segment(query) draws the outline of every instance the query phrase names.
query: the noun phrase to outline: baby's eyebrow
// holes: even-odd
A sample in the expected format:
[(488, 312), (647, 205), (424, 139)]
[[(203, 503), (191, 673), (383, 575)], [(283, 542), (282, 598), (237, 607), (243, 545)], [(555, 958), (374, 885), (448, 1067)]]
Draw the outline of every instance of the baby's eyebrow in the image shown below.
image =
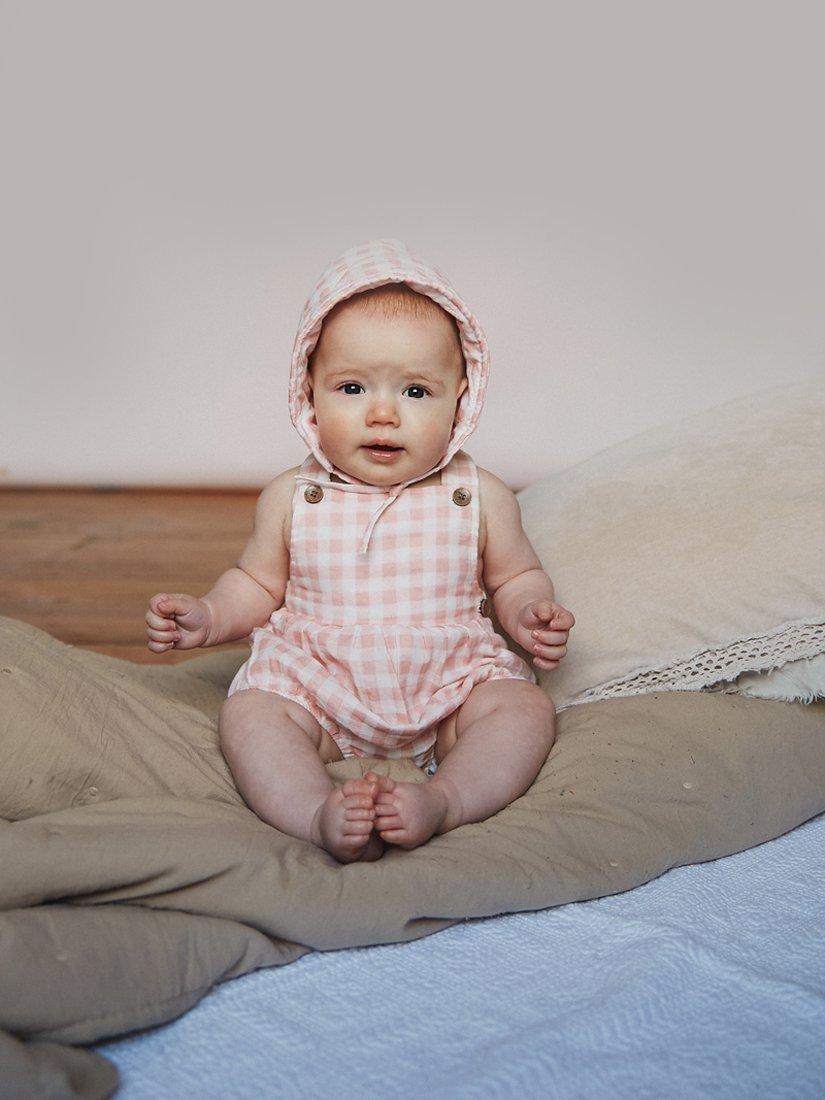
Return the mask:
[[(444, 380), (432, 377), (424, 372), (414, 372), (408, 371), (403, 374), (404, 381), (423, 381), (434, 386), (440, 386)], [(353, 368), (349, 370), (342, 370), (336, 371), (327, 376), (328, 382), (332, 383), (337, 381), (364, 375), (368, 373), (357, 368)]]

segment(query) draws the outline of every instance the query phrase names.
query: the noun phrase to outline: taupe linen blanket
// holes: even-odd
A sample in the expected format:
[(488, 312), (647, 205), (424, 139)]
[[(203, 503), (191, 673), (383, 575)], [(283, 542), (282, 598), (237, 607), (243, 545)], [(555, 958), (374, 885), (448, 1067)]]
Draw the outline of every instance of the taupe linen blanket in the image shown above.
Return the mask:
[[(174, 666), (135, 665), (66, 646), (33, 627), (0, 616), (0, 1029), (0, 1094), (4, 1097), (107, 1097), (117, 1088), (117, 1069), (96, 1053), (73, 1046), (170, 1020), (189, 1008), (216, 983), (261, 967), (289, 963), (309, 951), (414, 940), (466, 918), (543, 908), (615, 893), (639, 885), (675, 866), (717, 858), (772, 839), (825, 810), (825, 703), (793, 704), (717, 693), (673, 692), (604, 700), (571, 707), (557, 716), (557, 741), (530, 791), (488, 821), (462, 827), (411, 852), (390, 848), (378, 862), (340, 865), (325, 852), (263, 824), (241, 801), (217, 744), (217, 712), (243, 653), (212, 652)], [(399, 778), (425, 781), (413, 764), (371, 760), (347, 760), (327, 766), (339, 782), (373, 767)]]

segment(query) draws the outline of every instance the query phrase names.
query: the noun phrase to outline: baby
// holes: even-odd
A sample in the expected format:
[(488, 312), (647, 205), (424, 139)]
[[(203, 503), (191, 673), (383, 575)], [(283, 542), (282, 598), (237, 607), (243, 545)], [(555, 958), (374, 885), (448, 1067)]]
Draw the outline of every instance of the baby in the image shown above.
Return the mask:
[[(488, 593), (503, 629), (544, 669), (556, 668), (566, 651), (573, 615), (554, 600), (554, 588), (522, 528), (518, 501), (503, 481), (477, 465), (460, 447), (475, 427), (483, 405), (490, 365), (481, 327), (441, 272), (411, 255), (402, 242), (386, 238), (355, 247), (328, 267), (306, 304), (294, 346), (289, 393), (291, 419), (311, 452), (300, 466), (285, 471), (267, 485), (257, 501), (253, 533), (239, 559), (203, 598), (169, 592), (152, 596), (146, 617), (149, 650), (158, 653), (251, 638), (251, 654), (231, 683), (218, 723), (221, 748), (245, 802), (269, 825), (322, 847), (342, 863), (380, 858), (388, 843), (410, 850), (463, 824), (486, 819), (528, 790), (554, 741), (554, 705), (533, 671), (498, 635), (485, 611)], [(409, 759), (429, 777), (419, 782), (397, 781), (373, 771), (335, 786), (325, 764), (352, 756)]]

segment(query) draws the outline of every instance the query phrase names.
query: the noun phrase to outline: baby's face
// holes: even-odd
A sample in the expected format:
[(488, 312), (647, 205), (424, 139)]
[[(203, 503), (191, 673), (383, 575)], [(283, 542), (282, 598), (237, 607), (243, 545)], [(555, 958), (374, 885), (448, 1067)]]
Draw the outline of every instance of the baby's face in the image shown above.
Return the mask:
[[(449, 442), (460, 397), (468, 385), (456, 329), (449, 317), (399, 315), (389, 318), (352, 306), (325, 320), (307, 381), (316, 416), (321, 445), (326, 455), (337, 468), (364, 482), (380, 485), (395, 485), (426, 474), (440, 462)], [(399, 448), (382, 455), (370, 451), (367, 446), (378, 440)]]

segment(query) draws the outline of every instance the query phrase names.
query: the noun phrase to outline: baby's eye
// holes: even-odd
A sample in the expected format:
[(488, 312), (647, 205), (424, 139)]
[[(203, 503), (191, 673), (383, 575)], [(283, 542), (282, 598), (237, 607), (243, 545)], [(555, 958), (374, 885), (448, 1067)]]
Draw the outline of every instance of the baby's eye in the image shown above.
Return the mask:
[[(363, 389), (360, 383), (347, 382), (338, 387), (339, 390), (343, 390), (350, 395), (357, 395), (346, 388), (349, 387), (354, 387), (357, 389)], [(412, 390), (421, 391), (421, 397), (415, 397), (419, 400), (425, 395), (429, 393), (424, 387), (416, 385), (412, 385), (406, 388)]]

